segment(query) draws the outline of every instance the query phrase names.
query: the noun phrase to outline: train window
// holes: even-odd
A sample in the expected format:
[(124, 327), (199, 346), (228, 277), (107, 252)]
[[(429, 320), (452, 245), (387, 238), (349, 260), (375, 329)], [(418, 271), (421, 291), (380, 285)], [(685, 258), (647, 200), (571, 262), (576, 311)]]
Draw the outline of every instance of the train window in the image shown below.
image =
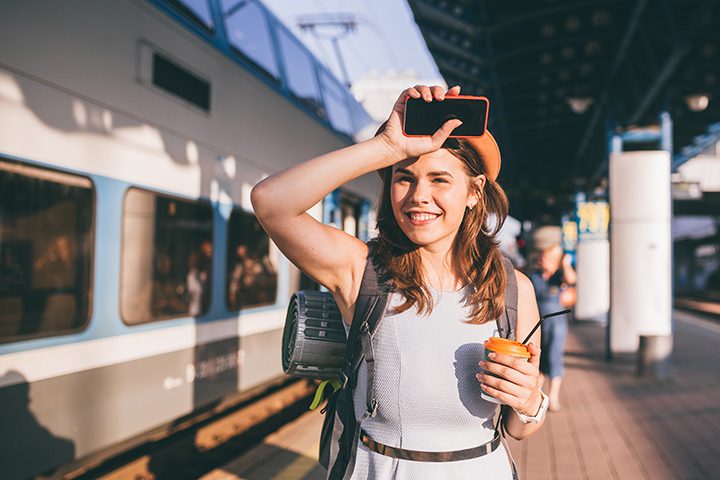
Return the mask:
[(235, 49), (260, 67), (276, 80), (280, 77), (279, 71), (274, 51), (272, 35), (265, 11), (254, 0), (223, 0), (222, 4), (224, 20), (229, 42)]
[(254, 215), (235, 209), (231, 214), (228, 226), (228, 273), (226, 290), (228, 308), (233, 311), (248, 307), (275, 303), (277, 288), (277, 277), (276, 258), (270, 250), (269, 238), (260, 225)]
[(8, 342), (33, 337), (54, 335), (80, 330), (87, 324), (89, 318), (91, 291), (91, 267), (93, 252), (93, 235), (94, 193), (91, 181), (83, 177), (0, 160), (0, 342)]
[(175, 9), (179, 11), (192, 22), (208, 31), (212, 31), (214, 28), (214, 24), (210, 7), (209, 0), (167, 0)]
[(133, 188), (126, 193), (123, 208), (122, 259), (121, 288), (121, 315), (124, 322), (130, 325), (189, 315), (198, 316), (208, 312), (211, 289), (213, 241), (213, 211), (208, 203), (179, 199)]
[(315, 65), (313, 58), (309, 52), (305, 50), (291, 34), (283, 29), (279, 29), (278, 32), (282, 54), (284, 69), (286, 73), (289, 88), (295, 96), (309, 106), (319, 117), (324, 117), (325, 114), (317, 81)]
[(321, 71), (321, 80), (325, 103), (326, 110), (331, 123), (337, 130), (352, 135), (353, 129), (344, 88), (339, 84), (337, 80), (324, 71)]
[(152, 72), (152, 81), (154, 85), (175, 95), (183, 99), (206, 112), (210, 111), (210, 83), (206, 80), (191, 72), (165, 56), (153, 51)]
[(364, 241), (368, 241), (369, 229), (370, 201), (345, 189), (337, 189), (327, 196), (326, 196), (323, 202), (323, 222), (327, 224), (332, 225)]

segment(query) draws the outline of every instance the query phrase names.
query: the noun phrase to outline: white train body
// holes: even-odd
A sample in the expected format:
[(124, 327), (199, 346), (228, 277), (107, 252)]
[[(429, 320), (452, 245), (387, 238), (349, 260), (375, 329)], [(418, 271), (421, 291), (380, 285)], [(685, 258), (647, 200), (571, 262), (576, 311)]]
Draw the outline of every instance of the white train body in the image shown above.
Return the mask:
[[(231, 236), (247, 235), (230, 221), (236, 214), (240, 225), (252, 225), (249, 191), (255, 183), (267, 175), (314, 156), (351, 143), (351, 136), (338, 131), (329, 105), (319, 114), (290, 89), (286, 71), (278, 81), (263, 75), (262, 68), (228, 48), (218, 21), (206, 32), (180, 7), (204, 2), (118, 0), (71, 1), (4, 1), (0, 18), (0, 174), (14, 187), (1, 190), (0, 251), (0, 312), (0, 419), (7, 446), (0, 450), (0, 478), (25, 478), (115, 447), (184, 416), (281, 376), (279, 344), (287, 299), (300, 285), (300, 273), (270, 244), (263, 261), (271, 265), (273, 286), (237, 308), (227, 302), (233, 267)], [(190, 247), (182, 232), (212, 238), (212, 254), (208, 257), (202, 313), (167, 313), (189, 308), (190, 284), (177, 285), (179, 305), (147, 308), (148, 280), (157, 278), (157, 242), (178, 243), (176, 253)], [(366, 236), (369, 200), (377, 193), (377, 179), (368, 175), (352, 183), (313, 213), (340, 224), (344, 215), (338, 198), (356, 210), (344, 221)], [(21, 207), (23, 184), (51, 189), (48, 197), (77, 189), (76, 198), (91, 198), (87, 246), (75, 234), (82, 215), (58, 200), (51, 208)], [(207, 109), (157, 86), (154, 70), (162, 60), (207, 84)], [(37, 272), (62, 258), (67, 250), (73, 278), (88, 286), (67, 280), (64, 288), (41, 284), (51, 277)], [(368, 119), (350, 97), (344, 97), (353, 131), (367, 126)], [(232, 2), (207, 2), (208, 13), (219, 20)], [(279, 25), (261, 6), (249, 1), (255, 15), (261, 12), (276, 36)], [(55, 317), (69, 311), (80, 320), (68, 328)], [(163, 213), (169, 223), (147, 222), (143, 215)], [(65, 215), (75, 227), (59, 241)], [(170, 218), (185, 209), (189, 211), (187, 225)], [(316, 65), (319, 85), (329, 81), (326, 72)], [(35, 309), (38, 313), (31, 328), (23, 323)], [(43, 227), (39, 214), (53, 224)]]

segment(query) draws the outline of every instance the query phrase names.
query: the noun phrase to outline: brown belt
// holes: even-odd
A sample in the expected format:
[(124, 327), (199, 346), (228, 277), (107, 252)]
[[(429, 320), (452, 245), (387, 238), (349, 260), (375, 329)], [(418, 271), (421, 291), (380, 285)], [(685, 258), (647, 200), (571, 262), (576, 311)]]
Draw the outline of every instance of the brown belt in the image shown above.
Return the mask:
[(375, 441), (365, 432), (361, 431), (361, 441), (368, 449), (386, 456), (406, 460), (430, 462), (443, 462), (464, 460), (484, 456), (496, 450), (500, 443), (501, 439), (500, 435), (496, 431), (494, 438), (490, 441), (479, 446), (462, 450), (452, 451), (436, 451), (432, 452), (411, 450), (389, 446)]

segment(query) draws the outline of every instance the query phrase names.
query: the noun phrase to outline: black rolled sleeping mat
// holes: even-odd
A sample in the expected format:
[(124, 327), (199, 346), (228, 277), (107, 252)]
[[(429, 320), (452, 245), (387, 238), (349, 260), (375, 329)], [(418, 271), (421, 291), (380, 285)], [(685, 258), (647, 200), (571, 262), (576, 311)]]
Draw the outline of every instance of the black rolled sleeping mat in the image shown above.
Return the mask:
[(330, 292), (304, 290), (295, 292), (289, 301), (282, 341), (282, 366), (285, 373), (297, 377), (320, 379), (332, 379), (338, 377), (343, 366), (346, 340), (346, 332), (340, 312)]

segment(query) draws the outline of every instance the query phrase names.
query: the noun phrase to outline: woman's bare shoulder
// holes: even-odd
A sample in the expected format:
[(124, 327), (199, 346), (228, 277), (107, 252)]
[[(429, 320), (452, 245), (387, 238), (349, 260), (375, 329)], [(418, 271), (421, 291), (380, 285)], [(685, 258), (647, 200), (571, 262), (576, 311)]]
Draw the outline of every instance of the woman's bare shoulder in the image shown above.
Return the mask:
[(529, 277), (519, 270), (515, 269), (514, 272), (518, 287), (518, 292), (520, 297), (530, 295), (534, 297), (534, 287)]

